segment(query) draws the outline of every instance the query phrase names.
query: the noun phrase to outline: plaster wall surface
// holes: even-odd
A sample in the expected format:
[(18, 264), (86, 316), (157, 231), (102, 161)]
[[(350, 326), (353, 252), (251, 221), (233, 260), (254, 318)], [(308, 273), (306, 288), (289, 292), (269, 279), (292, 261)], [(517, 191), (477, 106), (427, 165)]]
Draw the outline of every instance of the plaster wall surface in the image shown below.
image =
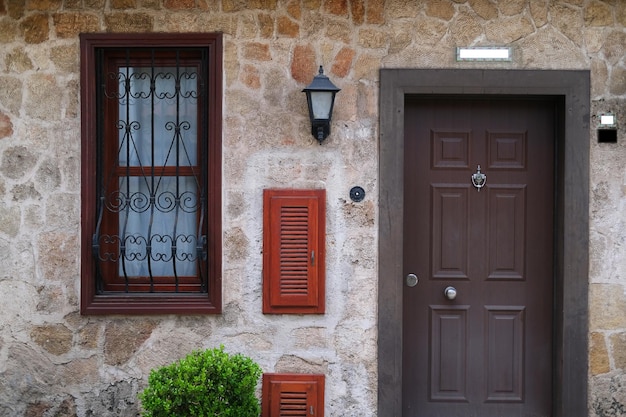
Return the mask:
[[(590, 344), (589, 379), (589, 417), (622, 416), (626, 411), (626, 169), (626, 2), (615, 0), (405, 0), (0, 0), (0, 416), (136, 416), (140, 410), (135, 394), (144, 387), (151, 368), (172, 362), (195, 349), (224, 345), (227, 351), (249, 354), (267, 372), (310, 372), (326, 374), (326, 416), (377, 416), (377, 318), (378, 72), (380, 68), (589, 69), (591, 74), (590, 272)], [(87, 317), (79, 315), (80, 247), (80, 113), (79, 32), (224, 32), (223, 195), (223, 314), (214, 316)], [(262, 251), (262, 189), (272, 187), (327, 189), (327, 313), (321, 316), (261, 315)], [(311, 135), (303, 89), (312, 79), (320, 63), (341, 91), (337, 96), (331, 136), (320, 147)], [(456, 63), (454, 47), (472, 45), (512, 46), (513, 60), (501, 63)], [(620, 124), (616, 143), (597, 143), (595, 114), (614, 111)], [(357, 184), (367, 191), (364, 202), (353, 203), (348, 190)]]

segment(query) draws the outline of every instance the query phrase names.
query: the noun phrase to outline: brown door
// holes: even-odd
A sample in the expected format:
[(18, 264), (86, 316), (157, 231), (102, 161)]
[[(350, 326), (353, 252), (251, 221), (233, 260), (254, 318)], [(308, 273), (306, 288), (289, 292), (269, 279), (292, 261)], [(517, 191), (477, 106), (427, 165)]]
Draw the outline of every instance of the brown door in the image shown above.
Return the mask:
[[(405, 107), (404, 273), (406, 277), (403, 300), (403, 417), (549, 417), (552, 409), (552, 366), (554, 166), (555, 103), (547, 98), (409, 98)], [(472, 181), (472, 174), (486, 174), (481, 184), (480, 175)]]

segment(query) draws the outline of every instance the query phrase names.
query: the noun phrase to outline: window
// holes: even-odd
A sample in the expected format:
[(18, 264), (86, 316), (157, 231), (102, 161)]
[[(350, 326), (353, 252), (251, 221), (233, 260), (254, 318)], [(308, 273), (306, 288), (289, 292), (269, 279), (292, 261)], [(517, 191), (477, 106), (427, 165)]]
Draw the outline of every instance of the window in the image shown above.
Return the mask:
[(218, 313), (221, 309), (221, 90), (222, 47), (220, 34), (86, 34), (81, 36), (82, 166), (82, 230), (81, 313), (86, 314), (127, 313)]

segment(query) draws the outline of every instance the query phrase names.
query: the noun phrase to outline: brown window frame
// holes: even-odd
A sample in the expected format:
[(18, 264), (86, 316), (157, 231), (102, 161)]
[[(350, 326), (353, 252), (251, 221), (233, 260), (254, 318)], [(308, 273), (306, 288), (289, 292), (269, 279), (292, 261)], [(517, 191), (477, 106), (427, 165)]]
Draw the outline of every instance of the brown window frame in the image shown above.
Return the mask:
[[(222, 87), (222, 35), (218, 33), (198, 34), (81, 34), (81, 157), (81, 314), (208, 314), (221, 312), (221, 234), (221, 183)], [(98, 150), (97, 140), (99, 125), (95, 116), (100, 109), (97, 98), (97, 73), (114, 59), (114, 50), (125, 48), (134, 52), (144, 48), (152, 48), (157, 51), (191, 48), (202, 50), (205, 56), (208, 73), (205, 90), (208, 94), (205, 117), (207, 125), (204, 145), (198, 139), (198, 146), (207, 146), (207, 161), (197, 161), (198, 165), (205, 165), (201, 172), (207, 181), (203, 186), (207, 195), (205, 223), (202, 230), (208, 240), (204, 248), (207, 260), (203, 263), (207, 278), (204, 292), (177, 291), (168, 291), (162, 283), (161, 292), (145, 291), (145, 285), (141, 292), (127, 291), (103, 291), (96, 281), (97, 261), (93, 251), (93, 238), (98, 226), (98, 200), (97, 167), (99, 158), (110, 164), (112, 151)], [(111, 52), (109, 60), (97, 58)], [(177, 176), (186, 176), (183, 169)], [(109, 225), (117, 220), (108, 219)], [(143, 58), (139, 52), (136, 59)]]

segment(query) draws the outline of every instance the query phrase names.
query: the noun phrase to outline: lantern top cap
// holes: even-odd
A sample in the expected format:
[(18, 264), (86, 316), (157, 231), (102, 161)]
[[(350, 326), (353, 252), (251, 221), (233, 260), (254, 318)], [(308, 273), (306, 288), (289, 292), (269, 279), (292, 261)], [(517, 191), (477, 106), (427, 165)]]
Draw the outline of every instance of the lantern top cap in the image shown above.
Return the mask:
[(319, 73), (315, 76), (312, 82), (306, 88), (302, 90), (303, 92), (318, 91), (337, 92), (341, 90), (334, 85), (326, 75), (324, 75), (323, 66), (320, 65), (319, 69)]

